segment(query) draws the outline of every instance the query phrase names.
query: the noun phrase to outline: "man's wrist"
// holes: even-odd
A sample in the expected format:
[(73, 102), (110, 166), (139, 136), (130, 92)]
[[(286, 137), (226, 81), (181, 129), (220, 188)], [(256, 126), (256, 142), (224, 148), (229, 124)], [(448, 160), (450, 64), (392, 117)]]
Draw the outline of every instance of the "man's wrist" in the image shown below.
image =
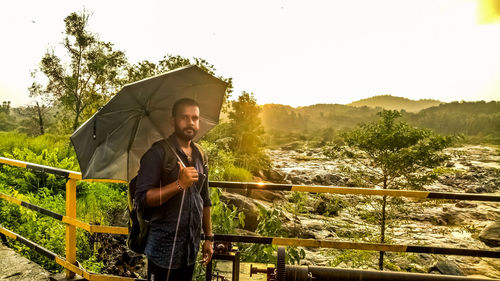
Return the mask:
[(184, 191), (185, 188), (181, 185), (179, 180), (176, 180), (176, 185), (178, 189), (178, 190), (183, 191)]
[(214, 236), (212, 235), (204, 235), (205, 242), (206, 241), (208, 241), (213, 242), (214, 240)]

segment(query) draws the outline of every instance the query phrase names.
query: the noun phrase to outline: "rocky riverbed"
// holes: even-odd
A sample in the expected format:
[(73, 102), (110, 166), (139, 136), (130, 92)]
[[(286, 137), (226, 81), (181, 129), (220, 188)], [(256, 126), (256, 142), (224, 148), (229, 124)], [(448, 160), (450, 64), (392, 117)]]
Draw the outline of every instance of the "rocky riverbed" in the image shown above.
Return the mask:
[[(377, 205), (375, 196), (301, 194), (260, 192), (254, 191), (248, 195), (254, 199), (237, 194), (224, 192), (223, 196), (228, 203), (236, 205), (246, 213), (248, 222), (245, 228), (250, 231), (255, 230), (257, 223), (257, 204), (267, 208), (279, 208), (283, 213), (282, 220), (284, 226), (292, 236), (304, 238), (327, 239), (339, 241), (378, 242), (379, 236)], [(398, 244), (477, 249), (500, 250), (500, 204), (491, 202), (396, 198), (389, 208), (395, 219), (389, 221), (388, 243)], [(500, 150), (494, 147), (482, 146), (465, 146), (446, 150), (453, 158), (442, 168), (442, 173), (437, 181), (425, 187), (426, 191), (479, 193), (483, 194), (500, 195)], [(327, 159), (320, 148), (309, 148), (305, 145), (295, 145), (267, 151), (274, 163), (274, 169), (261, 177), (268, 181), (285, 183), (315, 185), (356, 186), (347, 174), (343, 173), (340, 167), (346, 164), (342, 159)], [(500, 259), (408, 253), (386, 253), (386, 268), (393, 270), (479, 276), (500, 278)], [(305, 249), (306, 258), (301, 261), (302, 264), (374, 269), (378, 267), (378, 253), (363, 251), (345, 251), (329, 249)]]

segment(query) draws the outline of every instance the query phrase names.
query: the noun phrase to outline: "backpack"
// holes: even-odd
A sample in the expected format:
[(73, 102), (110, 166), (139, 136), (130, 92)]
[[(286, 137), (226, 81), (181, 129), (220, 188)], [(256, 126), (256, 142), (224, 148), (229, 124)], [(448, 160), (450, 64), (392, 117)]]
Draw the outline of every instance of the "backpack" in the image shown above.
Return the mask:
[[(139, 208), (135, 199), (136, 184), (137, 176), (130, 181), (128, 188), (128, 214), (129, 212), (128, 228), (127, 245), (129, 249), (137, 253), (142, 254), (144, 253), (145, 248), (149, 231), (149, 223), (150, 215), (143, 208)], [(163, 171), (172, 169), (172, 165), (177, 165), (176, 157), (180, 159), (177, 154), (166, 140), (162, 140), (160, 143), (164, 150), (165, 154), (163, 165)], [(200, 145), (193, 142), (195, 146), (199, 151), (202, 157), (203, 165), (206, 166), (208, 162), (206, 155)]]

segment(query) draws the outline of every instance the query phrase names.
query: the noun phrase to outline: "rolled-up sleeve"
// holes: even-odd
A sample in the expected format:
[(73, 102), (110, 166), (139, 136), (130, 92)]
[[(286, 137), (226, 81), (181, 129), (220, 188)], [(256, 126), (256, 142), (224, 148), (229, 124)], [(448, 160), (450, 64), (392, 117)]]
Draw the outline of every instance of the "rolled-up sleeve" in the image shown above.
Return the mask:
[(146, 194), (149, 189), (159, 187), (161, 182), (163, 159), (164, 155), (163, 151), (159, 145), (155, 144), (145, 153), (141, 159), (140, 166), (137, 178), (135, 198), (136, 198), (139, 208), (147, 208), (148, 206), (146, 203)]

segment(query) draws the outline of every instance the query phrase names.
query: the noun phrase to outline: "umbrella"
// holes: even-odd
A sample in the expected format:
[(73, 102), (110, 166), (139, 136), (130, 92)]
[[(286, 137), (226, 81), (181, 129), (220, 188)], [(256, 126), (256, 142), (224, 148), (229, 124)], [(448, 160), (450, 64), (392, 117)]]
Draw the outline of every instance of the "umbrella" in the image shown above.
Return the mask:
[(129, 181), (137, 175), (142, 155), (150, 148), (153, 143), (169, 136), (174, 130), (169, 121), (173, 104), (180, 98), (192, 98), (200, 104), (200, 128), (195, 141), (217, 124), (227, 84), (194, 65), (188, 65), (159, 75), (126, 85), (104, 106), (74, 132), (70, 138), (75, 150), (82, 173), (82, 179), (111, 179)]

